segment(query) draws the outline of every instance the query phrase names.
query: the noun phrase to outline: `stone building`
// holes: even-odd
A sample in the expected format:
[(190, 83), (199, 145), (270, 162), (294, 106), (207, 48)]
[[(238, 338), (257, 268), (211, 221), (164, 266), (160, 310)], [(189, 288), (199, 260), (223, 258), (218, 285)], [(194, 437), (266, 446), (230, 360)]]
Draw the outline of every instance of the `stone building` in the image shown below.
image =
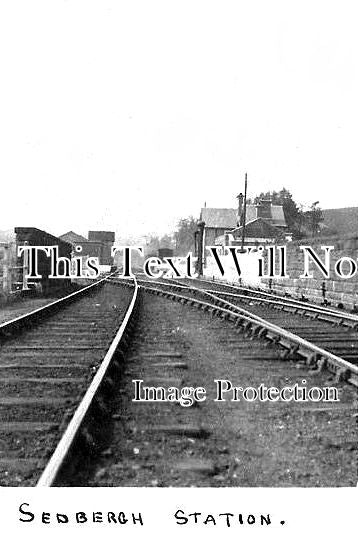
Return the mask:
[[(115, 233), (108, 231), (88, 231), (88, 239), (72, 231), (69, 231), (58, 238), (69, 243), (73, 246), (73, 254), (77, 256), (92, 257), (98, 257), (100, 266), (105, 266), (112, 265), (111, 249), (115, 240)], [(82, 247), (81, 251), (76, 250), (76, 247)]]
[[(245, 237), (245, 244), (258, 244), (270, 242), (283, 238), (290, 238), (290, 234), (287, 233), (287, 225), (282, 205), (273, 205), (271, 200), (260, 200), (259, 204), (247, 204), (246, 209)], [(203, 242), (204, 246), (223, 245), (237, 245), (242, 237), (243, 227), (243, 202), (242, 195), (238, 196), (239, 203), (237, 209), (225, 208), (201, 208), (200, 219), (204, 224), (204, 233)]]

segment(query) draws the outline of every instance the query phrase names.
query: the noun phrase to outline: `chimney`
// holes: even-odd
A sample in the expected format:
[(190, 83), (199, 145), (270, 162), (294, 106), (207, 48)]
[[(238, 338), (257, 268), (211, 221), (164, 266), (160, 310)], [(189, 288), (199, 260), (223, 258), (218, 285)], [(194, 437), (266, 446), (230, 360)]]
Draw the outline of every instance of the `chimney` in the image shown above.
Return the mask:
[(272, 214), (271, 209), (272, 203), (271, 199), (261, 199), (258, 205), (257, 206), (257, 217), (262, 217), (260, 218), (272, 220)]
[(240, 226), (242, 225), (243, 207), (243, 199), (244, 197), (242, 193), (241, 193), (237, 196), (238, 202), (238, 207), (237, 222), (238, 226)]

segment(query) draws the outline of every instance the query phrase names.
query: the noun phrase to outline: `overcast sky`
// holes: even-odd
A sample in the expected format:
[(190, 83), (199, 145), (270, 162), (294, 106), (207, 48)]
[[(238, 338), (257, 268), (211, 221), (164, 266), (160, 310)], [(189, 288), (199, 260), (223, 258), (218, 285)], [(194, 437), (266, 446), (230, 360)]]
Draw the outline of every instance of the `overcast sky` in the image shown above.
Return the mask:
[(82, 234), (89, 229), (116, 230), (119, 235), (171, 232), (180, 216), (198, 215), (205, 201), (209, 207), (235, 207), (235, 197), (243, 188), (244, 172), (249, 174), (249, 196), (264, 190), (288, 188), (298, 202), (306, 204), (319, 200), (323, 208), (358, 205), (358, 164), (357, 153), (358, 95), (357, 58), (358, 45), (357, 16), (354, 1), (243, 1), (67, 0), (22, 1), (8, 0), (0, 3), (0, 179), (1, 183), (0, 230), (20, 225), (37, 227), (58, 235), (71, 229)]

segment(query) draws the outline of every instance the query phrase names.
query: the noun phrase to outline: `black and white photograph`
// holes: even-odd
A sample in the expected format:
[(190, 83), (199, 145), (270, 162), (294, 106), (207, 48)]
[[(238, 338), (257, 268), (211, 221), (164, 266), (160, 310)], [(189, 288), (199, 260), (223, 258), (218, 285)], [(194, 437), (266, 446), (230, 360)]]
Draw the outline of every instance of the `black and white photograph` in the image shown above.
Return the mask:
[[(133, 503), (133, 512), (85, 513), (78, 501), (82, 488), (100, 497), (100, 490), (156, 495), (196, 490), (198, 499), (208, 488), (219, 503), (222, 494), (278, 491), (283, 499), (292, 490), (339, 498), (340, 490), (350, 495), (357, 486), (358, 348), (358, 171), (357, 159), (358, 89), (356, 11), (354, 2), (346, 1), (125, 1), (1, 1), (0, 26), (0, 492), (22, 490), (14, 518), (27, 529), (36, 520), (51, 524), (101, 522), (106, 526), (145, 525)], [(239, 531), (270, 525), (284, 533), (285, 517), (256, 509), (225, 513), (185, 508), (177, 498), (171, 522), (176, 529), (235, 527)], [(25, 492), (62, 489), (73, 504), (71, 513), (39, 513)]]

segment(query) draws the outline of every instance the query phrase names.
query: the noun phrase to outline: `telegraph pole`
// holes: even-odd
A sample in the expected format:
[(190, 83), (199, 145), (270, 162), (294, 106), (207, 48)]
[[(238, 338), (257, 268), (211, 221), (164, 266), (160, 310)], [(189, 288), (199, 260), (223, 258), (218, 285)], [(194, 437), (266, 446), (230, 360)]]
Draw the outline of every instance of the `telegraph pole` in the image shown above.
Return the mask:
[(245, 181), (244, 200), (243, 212), (242, 229), (242, 237), (241, 248), (241, 252), (244, 252), (245, 234), (246, 218), (246, 214), (247, 194), (247, 173), (245, 173)]
[(205, 223), (204, 221), (200, 221), (198, 222), (197, 249), (198, 249), (197, 256), (197, 271), (199, 276), (203, 276), (203, 267), (205, 260), (205, 256), (204, 251), (205, 253), (204, 234)]

